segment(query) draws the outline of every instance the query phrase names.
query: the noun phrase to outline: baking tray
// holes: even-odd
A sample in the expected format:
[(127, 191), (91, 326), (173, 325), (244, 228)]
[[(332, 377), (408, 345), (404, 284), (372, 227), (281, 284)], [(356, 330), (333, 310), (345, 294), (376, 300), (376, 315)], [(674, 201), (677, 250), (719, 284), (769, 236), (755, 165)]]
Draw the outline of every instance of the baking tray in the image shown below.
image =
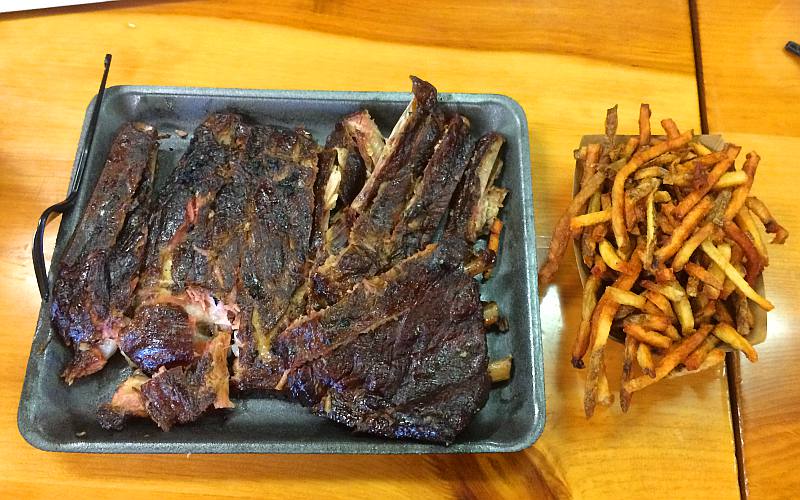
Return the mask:
[[(114, 357), (103, 371), (67, 386), (58, 378), (69, 352), (51, 330), (48, 303), (42, 303), (20, 401), (18, 423), (21, 434), (34, 447), (52, 451), (106, 453), (354, 453), (373, 454), (511, 452), (529, 447), (543, 431), (545, 416), (544, 381), (536, 270), (536, 258), (528, 131), (524, 111), (515, 101), (502, 95), (441, 93), (439, 98), (448, 109), (462, 113), (470, 119), (475, 135), (495, 129), (508, 139), (504, 154), (505, 166), (499, 183), (511, 190), (501, 216), (505, 223), (500, 252), (492, 279), (481, 287), (482, 298), (496, 301), (508, 318), (510, 329), (506, 334), (489, 334), (488, 343), (491, 358), (514, 355), (514, 368), (511, 380), (493, 389), (485, 407), (450, 447), (414, 442), (397, 442), (352, 433), (349, 429), (313, 415), (299, 405), (268, 398), (235, 399), (235, 410), (209, 412), (198, 421), (163, 433), (150, 420), (131, 420), (122, 432), (104, 431), (95, 421), (95, 408), (109, 397), (130, 371), (121, 355)], [(189, 144), (190, 137), (180, 138), (175, 130), (192, 131), (210, 111), (235, 110), (260, 123), (306, 128), (321, 143), (341, 116), (366, 107), (384, 133), (388, 133), (411, 97), (409, 93), (248, 90), (136, 86), (120, 86), (107, 89), (101, 108), (97, 129), (75, 209), (62, 218), (55, 246), (50, 283), (58, 271), (57, 264), (103, 166), (114, 133), (123, 122), (134, 120), (149, 123), (172, 136), (160, 141), (158, 190)], [(82, 149), (93, 104), (89, 104), (78, 150)]]
[[(758, 345), (766, 340), (767, 332), (767, 312), (759, 307), (750, 307), (755, 319), (753, 328), (747, 338), (751, 345)], [(722, 136), (718, 134), (704, 134), (696, 137), (701, 143), (713, 151), (721, 151), (726, 144)], [(582, 259), (579, 239), (573, 239), (573, 250), (582, 286), (586, 281), (591, 269), (587, 268)], [(573, 197), (579, 192), (583, 170), (581, 162), (576, 160), (573, 179)], [(607, 139), (605, 135), (595, 135), (584, 135), (580, 141), (579, 149), (593, 143), (604, 144)], [(757, 278), (754, 288), (759, 295), (766, 296), (763, 274), (760, 274)], [(620, 343), (624, 343), (624, 335), (621, 330), (614, 328), (610, 333), (611, 338)], [(632, 136), (626, 135), (616, 135), (618, 143), (627, 141)], [(736, 351), (726, 344), (722, 344), (720, 348), (729, 352)], [(657, 138), (666, 139), (665, 137), (656, 135)]]

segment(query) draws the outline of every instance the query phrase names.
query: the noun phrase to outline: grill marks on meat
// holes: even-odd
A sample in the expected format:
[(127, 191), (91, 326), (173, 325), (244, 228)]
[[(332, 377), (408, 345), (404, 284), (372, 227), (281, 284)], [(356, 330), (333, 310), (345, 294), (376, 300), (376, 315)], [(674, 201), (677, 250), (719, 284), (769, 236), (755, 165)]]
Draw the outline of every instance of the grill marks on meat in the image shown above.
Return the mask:
[(357, 286), (340, 302), (296, 321), (276, 339), (275, 350), (285, 362), (289, 392), (294, 399), (315, 408), (317, 413), (361, 431), (394, 438), (408, 437), (449, 444), (463, 428), (488, 397), (487, 357), (481, 305), (477, 283), (460, 269), (460, 259), (464, 249), (460, 242), (445, 241), (438, 246), (433, 245), (402, 262), (383, 275), (366, 280)]
[[(490, 382), (486, 373), (488, 361), (477, 282), (462, 272), (455, 272), (444, 277), (418, 297), (418, 301), (393, 323), (382, 325), (373, 332), (358, 337), (351, 343), (337, 348), (323, 363), (318, 360), (311, 365), (308, 377), (316, 387), (328, 389), (316, 407), (316, 413), (360, 431), (391, 438), (409, 438), (450, 444), (488, 399)], [(442, 311), (442, 304), (448, 304), (448, 311)]]
[(147, 236), (144, 207), (149, 199), (154, 173), (158, 143), (155, 129), (140, 123), (129, 123), (121, 127), (114, 139), (105, 166), (72, 239), (63, 257), (54, 286), (51, 315), (54, 328), (74, 354), (62, 374), (68, 385), (76, 379), (96, 372), (101, 369), (116, 349), (116, 339), (124, 311), (130, 302), (143, 254), (143, 243)]

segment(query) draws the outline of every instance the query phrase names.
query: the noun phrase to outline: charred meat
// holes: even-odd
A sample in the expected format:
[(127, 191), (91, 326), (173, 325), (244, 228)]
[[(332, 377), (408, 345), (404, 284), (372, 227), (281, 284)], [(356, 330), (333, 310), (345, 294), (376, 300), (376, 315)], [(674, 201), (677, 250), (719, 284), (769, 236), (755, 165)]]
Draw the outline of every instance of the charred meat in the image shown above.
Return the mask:
[(321, 148), (306, 131), (253, 123), (233, 112), (212, 113), (196, 128), (188, 148), (160, 191), (153, 194), (158, 133), (151, 127), (131, 123), (120, 128), (101, 177), (62, 261), (55, 286), (52, 316), (55, 329), (74, 353), (64, 376), (67, 381), (98, 371), (118, 348), (135, 370), (98, 411), (98, 420), (104, 428), (120, 429), (129, 418), (148, 418), (164, 430), (194, 421), (211, 409), (233, 408), (229, 389), (243, 397), (255, 391), (296, 401), (317, 414), (361, 432), (383, 437), (451, 444), (486, 402), (490, 387), (484, 310), (476, 277), (493, 265), (499, 229), (492, 229), (495, 244), (484, 250), (474, 244), (492, 228), (507, 192), (494, 184), (501, 171), (503, 138), (494, 132), (473, 140), (468, 119), (439, 106), (435, 87), (413, 76), (413, 98), (386, 140), (366, 109), (340, 119)]
[(60, 267), (54, 285), (51, 315), (54, 328), (72, 352), (72, 357), (62, 374), (68, 385), (78, 378), (97, 372), (105, 366), (107, 359), (117, 350), (117, 337), (124, 320), (123, 316), (131, 300), (141, 265), (147, 231), (145, 210), (149, 200), (153, 182), (158, 144), (156, 129), (140, 123), (130, 123), (121, 127), (113, 141), (105, 166), (60, 263)]

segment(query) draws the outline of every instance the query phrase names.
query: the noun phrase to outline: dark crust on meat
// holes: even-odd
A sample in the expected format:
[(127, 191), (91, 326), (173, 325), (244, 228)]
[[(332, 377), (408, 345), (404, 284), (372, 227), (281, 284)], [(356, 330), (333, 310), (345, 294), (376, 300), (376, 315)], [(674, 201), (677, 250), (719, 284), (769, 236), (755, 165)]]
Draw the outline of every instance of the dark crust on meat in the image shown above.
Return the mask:
[(410, 438), (449, 444), (485, 403), (490, 385), (486, 374), (488, 359), (478, 283), (461, 271), (445, 274), (422, 290), (415, 289), (402, 312), (395, 312), (391, 321), (382, 323), (342, 342), (338, 340), (331, 345), (336, 346), (322, 358), (318, 358), (299, 367), (289, 376), (291, 396), (309, 406), (318, 405), (324, 396), (329, 398), (330, 412), (325, 411), (325, 403), (319, 407), (318, 413), (360, 431), (393, 438)]
[[(408, 117), (405, 128), (401, 130), (399, 136), (389, 137), (384, 152), (370, 177), (353, 203), (353, 207), (359, 214), (363, 214), (366, 208), (370, 206), (382, 184), (395, 176), (408, 160), (409, 152), (407, 148), (412, 147), (415, 142), (416, 136), (415, 131), (437, 111), (437, 91), (431, 84), (412, 75), (412, 91), (416, 108)], [(389, 143), (394, 143), (395, 147), (391, 147)]]
[(390, 261), (394, 262), (412, 254), (433, 241), (437, 229), (445, 216), (452, 197), (471, 155), (472, 145), (469, 139), (469, 124), (464, 117), (457, 115), (448, 120), (444, 133), (424, 171), (422, 179), (416, 189), (413, 197), (406, 208), (403, 218), (393, 231), (392, 238), (393, 251)]
[(190, 325), (188, 316), (184, 309), (175, 305), (163, 304), (142, 306), (138, 308), (131, 324), (120, 336), (119, 346), (124, 354), (147, 374), (153, 374), (160, 366), (171, 367), (191, 362), (194, 357), (193, 343), (194, 337), (194, 327)]
[(477, 237), (471, 225), (479, 206), (481, 197), (483, 195), (481, 183), (479, 176), (481, 165), (491, 149), (499, 141), (504, 141), (503, 137), (495, 132), (491, 132), (481, 137), (476, 144), (469, 163), (466, 167), (461, 181), (454, 195), (446, 230), (448, 234), (464, 238), (468, 242), (473, 243)]
[(431, 245), (424, 250), (405, 260), (381, 275), (365, 280), (357, 286), (339, 302), (327, 308), (299, 318), (275, 338), (272, 345), (272, 352), (282, 360), (287, 368), (296, 368), (331, 351), (335, 346), (343, 343), (400, 313), (416, 300), (416, 296), (437, 280), (460, 265), (463, 246), (459, 241), (446, 241), (436, 245)]
[[(263, 334), (262, 345), (287, 324), (289, 320), (305, 311), (305, 288), (307, 284), (307, 274), (315, 257), (312, 247), (315, 242), (315, 195), (314, 186), (318, 172), (319, 150), (315, 143), (304, 135), (296, 134), (292, 138), (289, 131), (266, 127), (261, 127), (260, 148), (248, 148), (248, 165), (256, 166), (259, 173), (246, 214), (249, 227), (244, 236), (241, 264), (241, 292), (236, 299), (242, 311), (240, 328), (236, 337), (240, 355), (234, 364), (234, 386), (241, 390), (263, 388), (265, 381), (271, 382), (271, 368), (265, 353), (259, 351), (259, 336)], [(258, 330), (252, 322), (253, 312), (257, 308), (259, 316)]]
[(364, 278), (381, 272), (389, 266), (392, 248), (387, 244), (395, 227), (400, 221), (403, 211), (413, 194), (415, 184), (431, 156), (444, 127), (444, 117), (436, 105), (435, 88), (431, 92), (426, 82), (415, 80), (414, 91), (418, 110), (408, 118), (408, 123), (400, 135), (389, 139), (396, 144), (386, 158), (381, 158), (379, 165), (368, 180), (358, 197), (368, 203), (355, 211), (361, 214), (355, 221), (351, 230), (347, 247), (338, 255), (329, 257), (312, 275), (314, 300), (321, 305), (333, 304), (347, 291)]
[(338, 154), (335, 158), (339, 167), (341, 175), (341, 180), (338, 191), (339, 198), (337, 202), (340, 207), (349, 206), (355, 197), (361, 190), (367, 177), (366, 159), (362, 155), (354, 139), (350, 136), (341, 122), (335, 125), (334, 130), (328, 138), (325, 145), (326, 149), (340, 148), (346, 150), (346, 158), (344, 162), (339, 162)]
[(203, 358), (194, 369), (186, 369), (182, 367), (173, 368), (158, 374), (141, 387), (147, 411), (160, 428), (166, 431), (176, 424), (181, 424), (194, 421), (213, 404), (216, 396), (213, 390), (205, 384), (204, 377), (206, 371), (210, 369), (210, 362), (207, 358)]
[(119, 129), (113, 141), (107, 161), (71, 240), (60, 262), (60, 268), (54, 285), (51, 315), (55, 331), (73, 351), (73, 358), (68, 364), (63, 375), (68, 383), (102, 369), (106, 361), (99, 344), (114, 342), (119, 320), (130, 302), (137, 274), (141, 264), (146, 229), (144, 208), (149, 201), (158, 146), (156, 129), (138, 123), (127, 123)]

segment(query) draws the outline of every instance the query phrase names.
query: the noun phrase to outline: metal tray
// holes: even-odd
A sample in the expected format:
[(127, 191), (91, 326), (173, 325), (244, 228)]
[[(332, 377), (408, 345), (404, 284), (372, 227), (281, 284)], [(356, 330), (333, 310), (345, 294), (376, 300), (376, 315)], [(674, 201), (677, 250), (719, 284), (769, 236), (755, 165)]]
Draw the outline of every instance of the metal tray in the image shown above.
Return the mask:
[[(545, 416), (544, 382), (536, 271), (535, 236), (527, 122), (522, 108), (507, 96), (479, 94), (439, 94), (444, 105), (469, 117), (476, 135), (495, 129), (508, 139), (501, 184), (511, 191), (501, 215), (505, 223), (499, 259), (491, 280), (482, 287), (482, 297), (496, 301), (507, 316), (511, 331), (504, 334), (488, 334), (491, 358), (514, 354), (514, 370), (510, 381), (492, 390), (489, 401), (455, 443), (448, 447), (414, 442), (390, 441), (352, 433), (349, 429), (313, 415), (299, 405), (268, 398), (237, 399), (233, 410), (211, 412), (194, 423), (163, 432), (147, 420), (133, 421), (121, 432), (104, 431), (95, 421), (96, 407), (108, 398), (130, 370), (121, 356), (114, 357), (103, 371), (67, 387), (59, 377), (68, 352), (50, 328), (49, 303), (42, 303), (19, 406), (18, 423), (21, 434), (32, 446), (49, 451), (116, 453), (356, 453), (371, 454), (509, 452), (528, 448), (543, 431)], [(258, 122), (307, 128), (320, 143), (342, 115), (366, 107), (386, 134), (411, 98), (408, 93), (243, 90), (132, 86), (117, 86), (106, 91), (91, 152), (74, 210), (62, 218), (55, 247), (51, 277), (57, 273), (57, 263), (102, 169), (114, 132), (124, 121), (137, 120), (151, 124), (172, 137), (162, 140), (159, 153), (160, 174), (156, 185), (157, 189), (188, 146), (190, 137), (180, 138), (174, 130), (192, 131), (207, 113), (229, 109), (241, 112)], [(83, 148), (90, 114), (88, 109), (78, 150)]]

